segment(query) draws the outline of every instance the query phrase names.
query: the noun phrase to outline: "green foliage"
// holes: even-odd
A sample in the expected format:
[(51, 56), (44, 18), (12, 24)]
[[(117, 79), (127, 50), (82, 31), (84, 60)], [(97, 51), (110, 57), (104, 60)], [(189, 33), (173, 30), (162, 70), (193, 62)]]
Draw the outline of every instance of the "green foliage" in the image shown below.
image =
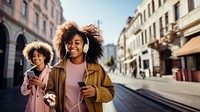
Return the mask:
[(114, 66), (114, 60), (113, 56), (110, 56), (110, 57), (106, 63), (105, 64), (106, 66), (111, 67), (113, 64)]

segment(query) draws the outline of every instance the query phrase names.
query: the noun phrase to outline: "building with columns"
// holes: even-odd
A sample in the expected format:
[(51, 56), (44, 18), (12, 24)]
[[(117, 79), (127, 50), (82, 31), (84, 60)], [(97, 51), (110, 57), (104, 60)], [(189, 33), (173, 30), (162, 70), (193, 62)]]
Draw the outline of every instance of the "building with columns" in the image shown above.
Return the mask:
[[(31, 67), (30, 63), (22, 56), (22, 51), (26, 44), (36, 40), (44, 41), (52, 46), (52, 40), (55, 33), (55, 28), (59, 25), (64, 21), (62, 8), (59, 0), (0, 0), (0, 88), (11, 88), (15, 86), (21, 85), (23, 81), (23, 74), (27, 69)], [(53, 63), (57, 60), (55, 56)]]

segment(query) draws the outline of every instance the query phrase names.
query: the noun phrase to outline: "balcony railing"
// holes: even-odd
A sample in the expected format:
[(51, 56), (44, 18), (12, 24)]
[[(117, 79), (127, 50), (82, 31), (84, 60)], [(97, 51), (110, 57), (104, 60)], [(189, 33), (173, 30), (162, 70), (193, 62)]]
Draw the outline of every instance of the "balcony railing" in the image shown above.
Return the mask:
[(167, 27), (162, 28), (160, 32), (161, 32), (160, 35), (161, 33), (160, 37), (161, 35), (160, 39), (162, 43), (163, 42), (172, 43), (173, 41), (177, 36), (176, 37), (176, 32), (178, 29), (179, 28), (177, 24), (175, 23), (171, 23), (166, 26)]

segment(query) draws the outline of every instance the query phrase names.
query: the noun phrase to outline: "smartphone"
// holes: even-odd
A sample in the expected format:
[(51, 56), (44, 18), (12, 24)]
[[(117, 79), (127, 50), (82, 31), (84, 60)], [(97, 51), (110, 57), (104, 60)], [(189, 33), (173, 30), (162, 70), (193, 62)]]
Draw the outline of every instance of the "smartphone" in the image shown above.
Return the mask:
[(85, 82), (78, 82), (79, 87), (81, 87), (86, 86)]
[(35, 77), (35, 75), (33, 71), (28, 71), (27, 74), (28, 74), (28, 78), (30, 79), (34, 77)]
[[(78, 82), (79, 87), (81, 87), (86, 86), (85, 82)], [(81, 89), (84, 90), (86, 90), (86, 88)]]

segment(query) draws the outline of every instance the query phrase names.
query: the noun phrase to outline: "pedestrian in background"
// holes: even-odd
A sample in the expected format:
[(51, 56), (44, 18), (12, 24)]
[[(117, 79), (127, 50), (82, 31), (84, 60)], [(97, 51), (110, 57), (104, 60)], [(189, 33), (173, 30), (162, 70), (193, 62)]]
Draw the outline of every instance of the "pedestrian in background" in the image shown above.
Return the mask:
[[(103, 55), (102, 44), (103, 41), (100, 32), (98, 28), (93, 25), (86, 26), (79, 29), (76, 23), (72, 22), (68, 22), (63, 24), (58, 27), (56, 36), (53, 41), (54, 46), (57, 54), (61, 61), (53, 67), (51, 72), (49, 76), (49, 79), (44, 100), (48, 105), (55, 104), (55, 108), (57, 112), (103, 112), (102, 103), (111, 101), (114, 97), (115, 92), (113, 84), (110, 79), (110, 78), (102, 66), (98, 63), (98, 59)], [(79, 88), (78, 82), (83, 82), (87, 85)]]
[[(34, 41), (26, 45), (26, 46), (23, 51), (23, 54), (26, 59), (31, 62), (34, 66), (28, 70), (24, 73), (24, 79), (23, 83), (21, 87), (21, 91), (22, 95), (29, 95), (25, 110), (25, 112), (49, 112), (49, 107), (44, 103), (43, 98), (45, 93), (44, 89), (45, 90), (48, 80), (49, 74), (51, 70), (50, 64), (53, 58), (53, 52), (51, 46), (46, 43), (38, 41)], [(27, 73), (30, 71), (33, 71), (36, 77), (30, 78)]]

